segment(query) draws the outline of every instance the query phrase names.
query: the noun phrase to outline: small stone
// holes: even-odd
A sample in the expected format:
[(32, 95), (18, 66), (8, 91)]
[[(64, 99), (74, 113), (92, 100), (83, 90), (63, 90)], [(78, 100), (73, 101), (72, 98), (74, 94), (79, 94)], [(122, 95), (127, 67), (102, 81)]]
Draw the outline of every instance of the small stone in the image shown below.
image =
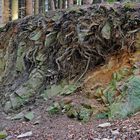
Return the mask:
[(22, 105), (22, 101), (20, 97), (19, 97), (15, 94), (14, 93), (10, 95), (10, 101), (13, 109), (17, 109), (18, 108)]
[(31, 137), (33, 135), (32, 131), (31, 131), (24, 133), (17, 136), (18, 139), (27, 137)]
[(111, 131), (112, 135), (119, 135), (119, 131), (117, 130), (113, 130), (115, 131)]
[(40, 121), (38, 120), (36, 121), (32, 124), (36, 125), (40, 124)]
[(23, 112), (21, 112), (19, 113), (12, 118), (12, 120), (18, 120), (23, 119), (24, 115)]
[(139, 129), (137, 130), (136, 131), (136, 132), (140, 132), (140, 129)]
[(4, 110), (5, 112), (9, 112), (11, 110), (12, 106), (10, 101), (8, 101), (5, 103)]
[(12, 140), (13, 138), (13, 136), (7, 136), (5, 140)]
[(107, 122), (107, 123), (100, 124), (97, 126), (102, 128), (111, 126), (111, 124)]
[(33, 120), (34, 116), (34, 113), (32, 112), (27, 113), (24, 117), (27, 121), (29, 121)]

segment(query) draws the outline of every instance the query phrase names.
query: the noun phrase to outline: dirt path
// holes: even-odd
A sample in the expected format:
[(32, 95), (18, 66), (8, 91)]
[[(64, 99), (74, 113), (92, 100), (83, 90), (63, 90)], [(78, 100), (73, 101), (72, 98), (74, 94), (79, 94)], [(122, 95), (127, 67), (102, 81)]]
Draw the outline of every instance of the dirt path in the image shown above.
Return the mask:
[[(30, 105), (27, 109), (27, 107), (23, 109), (23, 112), (28, 110), (32, 110), (35, 114), (35, 118), (31, 121), (28, 122), (24, 120), (11, 120), (10, 117), (12, 114), (7, 115), (1, 112), (0, 110), (0, 130), (5, 129), (7, 132), (9, 136), (6, 140), (17, 140), (17, 136), (23, 133), (25, 133), (31, 131), (33, 133), (31, 137), (21, 138), (21, 140), (139, 140), (140, 138), (140, 114), (138, 113), (131, 118), (125, 119), (126, 120), (110, 121), (105, 119), (99, 120), (91, 120), (87, 123), (82, 123), (79, 121), (73, 119), (69, 119), (69, 118), (62, 114), (61, 114), (54, 116), (49, 116), (46, 110), (48, 103), (42, 101), (41, 103), (37, 103), (34, 105)], [(99, 127), (99, 124), (106, 123), (106, 122), (110, 122), (110, 126), (103, 127)]]

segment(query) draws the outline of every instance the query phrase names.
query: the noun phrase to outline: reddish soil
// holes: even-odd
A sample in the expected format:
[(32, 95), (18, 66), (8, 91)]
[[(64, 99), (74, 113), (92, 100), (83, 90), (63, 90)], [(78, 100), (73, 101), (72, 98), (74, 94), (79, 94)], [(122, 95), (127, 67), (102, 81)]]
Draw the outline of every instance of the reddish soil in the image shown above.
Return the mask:
[(110, 82), (111, 82), (113, 73), (115, 73), (119, 71), (120, 70), (125, 68), (125, 69), (129, 70), (129, 71), (126, 76), (127, 77), (132, 74), (131, 71), (132, 65), (133, 67), (134, 60), (131, 59), (136, 58), (136, 55), (134, 56), (130, 54), (127, 52), (120, 52), (120, 53), (113, 56), (112, 56), (106, 64), (106, 65), (99, 67), (94, 70), (90, 71), (86, 74), (83, 86), (83, 90), (85, 95), (90, 98), (90, 99), (95, 97), (95, 94), (98, 88), (103, 88), (103, 89), (107, 87)]

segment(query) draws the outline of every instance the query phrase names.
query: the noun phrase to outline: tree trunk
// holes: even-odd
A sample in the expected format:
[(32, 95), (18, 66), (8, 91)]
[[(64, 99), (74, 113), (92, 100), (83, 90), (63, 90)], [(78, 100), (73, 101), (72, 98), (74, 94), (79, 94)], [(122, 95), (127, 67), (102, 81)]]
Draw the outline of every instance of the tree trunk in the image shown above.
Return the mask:
[(92, 4), (93, 2), (93, 0), (83, 0), (83, 4)]
[(34, 3), (34, 12), (35, 16), (37, 14), (39, 14), (39, 0), (35, 0)]
[(10, 13), (9, 9), (10, 3), (9, 5), (9, 0), (2, 0), (2, 21), (3, 23), (7, 23), (9, 21)]
[(55, 4), (54, 0), (49, 0), (49, 4), (50, 10), (55, 10)]
[(66, 7), (66, 0), (63, 0), (63, 1), (62, 5), (63, 4), (62, 8), (65, 9)]
[(81, 5), (82, 1), (83, 0), (77, 0), (77, 5)]
[(14, 20), (18, 19), (18, 0), (12, 0), (12, 10), (11, 8), (12, 12), (12, 20)]
[(42, 13), (45, 13), (46, 7), (45, 8), (46, 4), (45, 6), (45, 0), (42, 0), (41, 6), (42, 8), (41, 12), (42, 10)]
[(74, 2), (74, 0), (68, 0), (68, 7), (69, 7), (73, 6)]
[(33, 13), (33, 4), (32, 0), (26, 0), (25, 4), (26, 10), (26, 15), (32, 15)]
[(58, 0), (58, 8), (61, 9), (65, 9), (66, 7), (66, 0)]
[(62, 7), (63, 3), (63, 0), (58, 0), (58, 8), (61, 9), (62, 9), (63, 5)]
[(2, 11), (3, 7), (2, 6), (3, 2), (4, 1), (0, 0), (0, 24), (2, 24), (2, 16), (3, 18)]
[(45, 3), (45, 11), (48, 11), (49, 9), (49, 5), (48, 0), (46, 0)]

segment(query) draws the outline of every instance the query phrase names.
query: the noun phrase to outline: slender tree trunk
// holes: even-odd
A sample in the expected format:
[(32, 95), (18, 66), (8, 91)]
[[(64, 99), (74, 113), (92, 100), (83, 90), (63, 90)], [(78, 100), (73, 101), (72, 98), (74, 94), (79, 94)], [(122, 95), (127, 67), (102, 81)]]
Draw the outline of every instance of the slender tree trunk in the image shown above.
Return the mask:
[(58, 0), (58, 3), (59, 7), (58, 5), (59, 9), (65, 9), (66, 7), (66, 0)]
[(58, 0), (58, 8), (61, 9), (62, 9), (63, 5), (63, 0)]
[(33, 4), (32, 0), (26, 0), (25, 3), (26, 11), (26, 15), (32, 15), (33, 13)]
[(66, 0), (62, 0), (62, 9), (65, 9), (66, 7)]
[(42, 13), (45, 13), (46, 7), (45, 8), (46, 4), (45, 6), (45, 0), (42, 0)]
[(49, 5), (48, 0), (46, 0), (45, 3), (45, 11), (48, 11), (49, 9)]
[(34, 0), (34, 12), (35, 16), (37, 14), (39, 14), (39, 0)]
[(3, 2), (4, 1), (0, 0), (0, 24), (2, 24), (2, 17), (3, 17), (2, 13), (3, 7), (2, 8)]
[(68, 0), (68, 7), (69, 7), (73, 6), (74, 2), (74, 0)]
[(7, 23), (9, 21), (10, 13), (10, 8), (9, 10), (10, 5), (9, 0), (2, 0), (2, 21), (3, 23)]
[(20, 0), (18, 4), (19, 8), (19, 18), (22, 18), (26, 16), (26, 0), (22, 0), (21, 2)]
[(19, 9), (18, 4), (18, 0), (12, 0), (12, 10), (11, 8), (12, 12), (12, 20), (14, 20), (18, 19), (18, 9), (19, 11), (18, 7)]
[(82, 1), (81, 0), (77, 0), (77, 5), (81, 5), (82, 3)]
[(55, 4), (54, 0), (49, 0), (49, 4), (50, 10), (55, 10)]

